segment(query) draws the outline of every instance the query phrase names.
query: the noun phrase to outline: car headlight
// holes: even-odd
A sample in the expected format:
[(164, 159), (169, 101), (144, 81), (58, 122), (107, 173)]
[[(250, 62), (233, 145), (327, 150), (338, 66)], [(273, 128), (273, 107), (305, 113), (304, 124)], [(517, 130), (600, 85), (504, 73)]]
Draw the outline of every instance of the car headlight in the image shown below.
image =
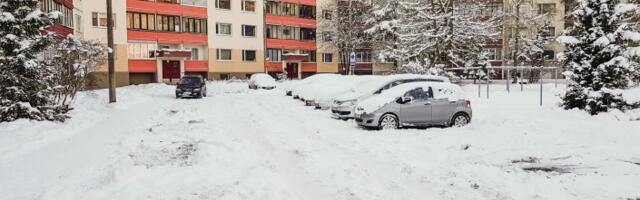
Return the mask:
[(196, 91), (196, 92), (201, 90), (198, 88), (197, 88), (192, 91)]

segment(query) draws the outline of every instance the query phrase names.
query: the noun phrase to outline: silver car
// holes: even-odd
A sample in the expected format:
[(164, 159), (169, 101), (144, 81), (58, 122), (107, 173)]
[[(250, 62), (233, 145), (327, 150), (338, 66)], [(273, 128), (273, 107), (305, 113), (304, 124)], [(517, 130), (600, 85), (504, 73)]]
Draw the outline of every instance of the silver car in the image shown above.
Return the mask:
[[(420, 86), (413, 83), (410, 83), (400, 88), (394, 88), (395, 91), (388, 91), (392, 94), (379, 95), (383, 97), (372, 97), (375, 98), (390, 98), (390, 102), (386, 103), (378, 108), (367, 110), (367, 105), (357, 104), (355, 114), (356, 121), (359, 126), (384, 129), (394, 129), (402, 127), (421, 127), (442, 125), (443, 126), (463, 126), (471, 122), (472, 114), (472, 110), (469, 100), (454, 98), (451, 94), (458, 91), (453, 90), (449, 91), (450, 86), (440, 87), (445, 84), (431, 84), (428, 86)], [(363, 104), (374, 102), (381, 102), (380, 99), (363, 100)]]

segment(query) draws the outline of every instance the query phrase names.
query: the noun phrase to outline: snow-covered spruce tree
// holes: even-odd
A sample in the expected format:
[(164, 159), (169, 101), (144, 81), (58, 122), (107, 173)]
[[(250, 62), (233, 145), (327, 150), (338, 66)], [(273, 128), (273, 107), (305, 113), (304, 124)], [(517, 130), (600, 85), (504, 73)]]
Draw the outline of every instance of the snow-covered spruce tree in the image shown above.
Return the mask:
[(46, 78), (47, 68), (36, 56), (44, 50), (52, 42), (52, 34), (42, 35), (52, 23), (53, 19), (58, 17), (60, 13), (44, 13), (40, 11), (39, 0), (3, 0), (0, 4), (0, 122), (11, 121), (22, 118), (38, 120), (49, 120), (62, 121), (66, 118), (65, 113), (69, 110), (67, 106), (56, 105), (52, 97), (53, 87), (50, 87), (50, 78)]
[(103, 64), (106, 60), (105, 48), (97, 42), (93, 41), (83, 41), (70, 34), (63, 40), (56, 40), (52, 50), (53, 54), (50, 58), (46, 60), (47, 65), (50, 66), (50, 75), (53, 85), (58, 85), (54, 89), (55, 103), (62, 105), (68, 105), (74, 99), (77, 92), (83, 90), (86, 84), (86, 77), (88, 73), (92, 72), (94, 67), (98, 65)]
[(518, 52), (517, 56), (518, 60), (522, 60), (525, 64), (526, 63), (531, 67), (536, 69), (530, 70), (529, 78), (529, 82), (531, 83), (535, 82), (539, 79), (540, 71), (539, 67), (543, 67), (544, 65), (545, 59), (554, 59), (552, 58), (545, 58), (543, 55), (545, 46), (553, 39), (552, 35), (550, 31), (550, 27), (549, 22), (545, 22), (537, 28), (536, 35), (532, 38), (521, 38), (522, 46)]
[(562, 96), (564, 109), (578, 108), (586, 111), (593, 115), (613, 109), (625, 110), (637, 107), (638, 103), (626, 102), (621, 95), (622, 91), (637, 84), (635, 80), (640, 76), (638, 65), (633, 58), (640, 56), (638, 47), (630, 47), (631, 42), (640, 41), (640, 33), (632, 29), (626, 21), (638, 7), (633, 4), (624, 4), (616, 0), (577, 0), (578, 5), (571, 14), (575, 20), (574, 26), (566, 30), (562, 36), (558, 37), (557, 41), (565, 45), (566, 51), (557, 56), (569, 70), (564, 74), (568, 80), (567, 92)]

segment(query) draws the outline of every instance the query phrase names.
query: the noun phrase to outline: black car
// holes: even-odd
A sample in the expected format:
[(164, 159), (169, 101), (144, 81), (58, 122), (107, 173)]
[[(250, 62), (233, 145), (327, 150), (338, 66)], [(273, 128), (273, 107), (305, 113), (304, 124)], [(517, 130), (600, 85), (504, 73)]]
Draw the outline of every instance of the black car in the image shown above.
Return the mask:
[(176, 93), (176, 98), (187, 97), (195, 97), (199, 98), (206, 97), (207, 95), (206, 84), (202, 76), (184, 76), (179, 80), (181, 81), (177, 84)]

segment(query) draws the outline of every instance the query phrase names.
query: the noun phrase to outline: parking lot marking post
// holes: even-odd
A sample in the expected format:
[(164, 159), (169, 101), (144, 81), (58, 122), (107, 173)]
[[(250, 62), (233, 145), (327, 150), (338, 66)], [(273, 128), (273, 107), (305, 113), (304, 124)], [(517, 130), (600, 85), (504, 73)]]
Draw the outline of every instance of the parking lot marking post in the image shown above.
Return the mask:
[(557, 79), (558, 81), (558, 70), (556, 67), (554, 70), (555, 75), (554, 82), (556, 89), (557, 87), (558, 83)]
[(478, 82), (477, 85), (478, 83), (478, 98), (481, 98), (481, 80), (479, 74), (480, 73), (476, 73)]
[(510, 93), (510, 70), (511, 69), (507, 68), (507, 77), (506, 88), (508, 93)]
[(487, 75), (486, 73), (487, 77), (487, 92), (486, 96), (487, 94), (487, 99), (489, 99), (489, 94), (490, 74), (489, 69), (487, 69)]
[(543, 87), (543, 69), (541, 66), (540, 75), (540, 81), (539, 79), (540, 83), (540, 106), (542, 106), (543, 96), (542, 97), (543, 93), (542, 95)]

